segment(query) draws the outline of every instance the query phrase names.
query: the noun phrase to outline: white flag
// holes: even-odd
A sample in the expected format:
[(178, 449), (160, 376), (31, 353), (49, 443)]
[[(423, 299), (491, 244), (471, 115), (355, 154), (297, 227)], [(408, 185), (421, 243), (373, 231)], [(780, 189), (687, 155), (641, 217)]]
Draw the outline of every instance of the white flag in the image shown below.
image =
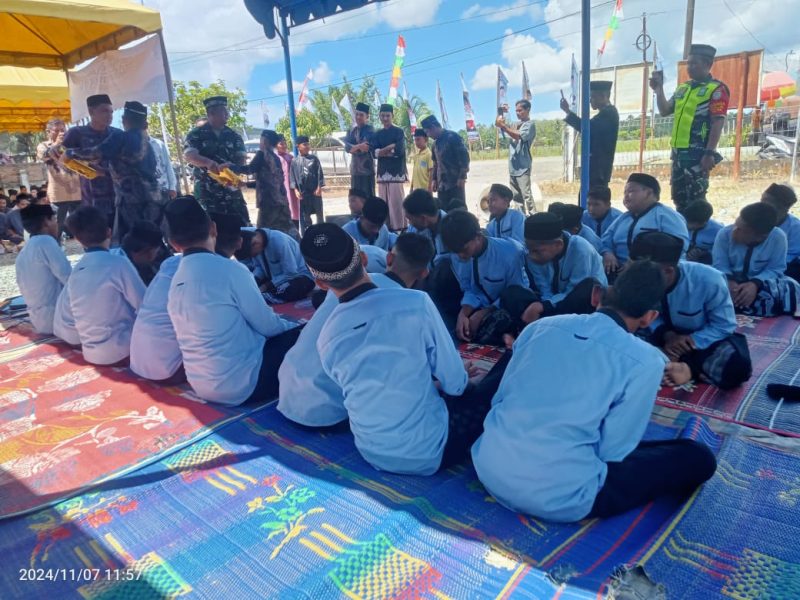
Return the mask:
[(405, 81), (403, 83), (403, 95), (405, 100), (407, 104), (407, 111), (409, 119), (410, 129), (412, 135), (414, 134), (417, 127), (416, 115), (415, 114), (411, 102), (411, 97), (408, 92)]
[(523, 74), (522, 83), (522, 98), (531, 102), (532, 98), (532, 93), (530, 88), (530, 84), (528, 75), (524, 61), (522, 61), (522, 76)]
[(296, 113), (303, 109), (308, 102), (308, 96), (307, 92), (308, 84), (313, 78), (313, 70), (310, 68), (304, 80), (299, 98)]
[(572, 112), (577, 112), (580, 84), (580, 76), (574, 54), (572, 55), (571, 70), (571, 75), (570, 79), (571, 81), (570, 104)]
[(446, 129), (450, 129), (448, 116), (446, 110), (440, 86), (439, 79), (437, 81), (436, 93), (442, 119), (442, 126)]
[(343, 96), (339, 104), (341, 108), (347, 111), (350, 116), (351, 120), (351, 127), (355, 125), (355, 112), (350, 99), (349, 94), (345, 93)]
[(498, 109), (507, 107), (508, 103), (507, 97), (508, 91), (508, 80), (500, 67), (498, 65), (497, 74), (497, 107)]
[(376, 108), (379, 108), (381, 106), (382, 102), (380, 95), (377, 89), (375, 89), (373, 99), (374, 105), (375, 103)]
[(347, 126), (345, 121), (341, 113), (338, 109), (337, 103), (333, 97), (331, 97), (331, 108), (338, 121), (341, 130), (347, 130)]

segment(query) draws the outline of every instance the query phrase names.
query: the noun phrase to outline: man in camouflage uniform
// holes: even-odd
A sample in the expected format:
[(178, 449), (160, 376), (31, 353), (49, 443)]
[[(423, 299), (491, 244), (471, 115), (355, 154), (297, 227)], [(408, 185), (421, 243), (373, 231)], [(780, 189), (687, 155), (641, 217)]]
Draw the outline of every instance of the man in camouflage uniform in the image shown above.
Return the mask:
[(709, 173), (722, 158), (716, 151), (725, 121), (730, 97), (728, 87), (722, 82), (713, 78), (710, 73), (716, 51), (711, 45), (692, 44), (687, 62), (687, 69), (690, 80), (678, 86), (669, 101), (663, 91), (663, 71), (654, 71), (649, 84), (656, 93), (659, 112), (662, 116), (674, 115), (671, 145), (672, 149), (671, 157), (672, 161), (671, 183), (672, 199), (678, 211), (682, 213), (690, 204), (705, 199), (709, 184)]
[(251, 223), (244, 198), (240, 189), (221, 185), (209, 176), (208, 171), (216, 173), (226, 165), (243, 166), (246, 159), (246, 151), (242, 137), (226, 125), (229, 117), (226, 96), (215, 96), (204, 99), (208, 119), (207, 123), (190, 131), (187, 136), (184, 148), (185, 159), (194, 166), (195, 196), (208, 212), (238, 215), (244, 223)]

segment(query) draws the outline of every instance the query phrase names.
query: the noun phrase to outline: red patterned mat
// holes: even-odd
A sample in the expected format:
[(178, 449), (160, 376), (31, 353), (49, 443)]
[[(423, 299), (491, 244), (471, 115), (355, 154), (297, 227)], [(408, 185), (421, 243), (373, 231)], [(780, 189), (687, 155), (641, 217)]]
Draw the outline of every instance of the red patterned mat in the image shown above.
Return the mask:
[(739, 332), (747, 336), (753, 365), (753, 377), (738, 389), (724, 391), (704, 383), (692, 383), (675, 388), (661, 388), (657, 401), (660, 405), (690, 412), (794, 437), (800, 437), (800, 404), (779, 402), (769, 398), (766, 393), (767, 383), (798, 383), (800, 370), (800, 322), (790, 317), (768, 318), (747, 317), (738, 315)]
[(229, 409), (199, 402), (186, 387), (164, 388), (137, 378), (128, 369), (92, 366), (84, 361), (80, 352), (62, 344), (40, 342), (0, 353), (0, 518), (35, 510), (86, 489), (92, 485), (146, 465), (206, 435), (223, 424), (252, 411), (255, 407)]

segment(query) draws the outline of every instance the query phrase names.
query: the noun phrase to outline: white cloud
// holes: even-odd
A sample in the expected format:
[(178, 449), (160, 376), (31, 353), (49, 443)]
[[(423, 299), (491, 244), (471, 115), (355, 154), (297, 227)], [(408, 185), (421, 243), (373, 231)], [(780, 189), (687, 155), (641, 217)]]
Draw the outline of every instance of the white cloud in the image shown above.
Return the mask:
[(538, 3), (533, 4), (528, 0), (516, 0), (510, 4), (495, 6), (482, 6), (479, 4), (474, 4), (468, 8), (462, 13), (461, 17), (465, 19), (471, 19), (477, 17), (483, 17), (488, 22), (502, 22), (507, 20), (525, 16), (535, 19), (540, 18), (542, 13), (541, 5)]
[[(326, 61), (320, 61), (317, 67), (312, 69), (312, 79), (310, 84), (315, 86), (326, 85), (330, 83), (334, 74), (333, 70), (331, 69)], [(287, 91), (286, 79), (283, 79), (269, 86), (269, 90), (275, 94), (285, 94)], [(304, 81), (299, 81), (293, 80), (293, 90), (297, 95), (302, 87)]]
[(380, 17), (388, 26), (395, 29), (399, 29), (422, 26), (432, 23), (443, 0), (399, 0), (380, 5)]

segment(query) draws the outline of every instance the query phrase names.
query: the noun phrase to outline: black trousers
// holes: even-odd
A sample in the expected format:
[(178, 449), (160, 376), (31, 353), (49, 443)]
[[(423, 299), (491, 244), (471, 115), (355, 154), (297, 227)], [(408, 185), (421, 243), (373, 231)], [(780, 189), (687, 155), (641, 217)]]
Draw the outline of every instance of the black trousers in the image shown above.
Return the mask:
[(788, 263), (787, 268), (785, 272), (786, 275), (791, 278), (800, 283), (800, 259), (794, 259), (792, 262)]
[(315, 286), (314, 281), (308, 277), (304, 276), (298, 276), (288, 282), (285, 287), (273, 295), (284, 302), (291, 302), (306, 298)]
[(749, 379), (752, 374), (752, 364), (746, 337), (741, 334), (735, 333), (703, 349), (694, 350), (680, 357), (680, 361), (684, 362), (690, 367), (694, 379), (697, 380), (701, 376), (721, 389), (731, 389), (740, 385)]
[(455, 187), (455, 188), (444, 190), (439, 190), (437, 196), (440, 209), (446, 212), (457, 209), (466, 209), (465, 189), (460, 187)]
[(277, 399), (279, 390), (278, 371), (287, 352), (295, 345), (304, 325), (294, 328), (286, 331), (276, 336), (267, 339), (264, 345), (262, 363), (257, 382), (254, 390), (246, 402), (263, 401)]
[[(592, 314), (595, 310), (591, 302), (592, 289), (598, 282), (592, 278), (587, 278), (575, 286), (561, 301), (550, 308), (547, 307), (542, 316), (548, 316), (564, 314)], [(508, 312), (514, 321), (524, 325), (521, 320), (522, 315), (531, 303), (541, 301), (539, 294), (529, 288), (521, 286), (510, 286), (503, 291), (500, 296), (500, 307)]]
[(368, 175), (351, 175), (351, 188), (360, 192), (363, 193), (366, 199), (375, 195), (375, 189), (376, 185), (375, 178), (375, 173)]
[(609, 462), (606, 481), (595, 499), (592, 509), (587, 518), (605, 518), (620, 514), (664, 496), (688, 496), (700, 485), (712, 477), (716, 469), (716, 459), (710, 449), (702, 443), (686, 439), (660, 441), (643, 441), (622, 462)]
[(57, 208), (57, 212), (56, 219), (57, 217), (59, 239), (65, 230), (65, 222), (68, 215), (71, 214), (79, 208), (81, 204), (80, 200), (73, 201), (59, 202), (56, 204)]
[(443, 318), (451, 319), (457, 317), (460, 310), (463, 293), (453, 271), (451, 260), (448, 256), (439, 260), (430, 271), (428, 277), (422, 282), (421, 287), (430, 296)]
[(471, 448), (474, 443), (483, 432), (484, 421), (491, 408), (491, 402), (500, 384), (511, 357), (511, 352), (507, 351), (500, 360), (477, 385), (468, 387), (461, 396), (444, 396), (449, 416), (449, 430), (440, 469), (446, 469), (462, 462), (469, 457)]

